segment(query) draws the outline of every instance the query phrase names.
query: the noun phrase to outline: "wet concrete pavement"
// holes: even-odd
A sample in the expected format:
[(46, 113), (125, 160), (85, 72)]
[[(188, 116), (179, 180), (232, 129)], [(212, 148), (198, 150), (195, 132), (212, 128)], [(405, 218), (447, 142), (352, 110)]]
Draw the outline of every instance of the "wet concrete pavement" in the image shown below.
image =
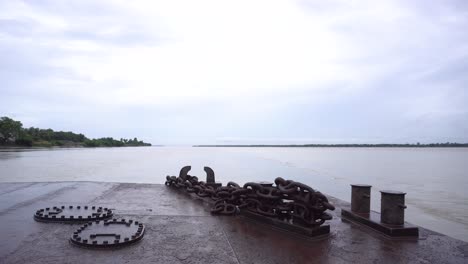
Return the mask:
[[(186, 194), (177, 192), (163, 185), (147, 184), (81, 182), (55, 182), (51, 183), (0, 183), (0, 263), (352, 263), (468, 263), (468, 243), (463, 242), (425, 229), (420, 228), (420, 240), (391, 240), (365, 227), (348, 222), (340, 217), (340, 207), (350, 204), (329, 197), (338, 209), (332, 213), (334, 218), (330, 221), (331, 233), (327, 238), (311, 239), (285, 232), (240, 216), (233, 217), (213, 216), (209, 214), (209, 207), (201, 202), (190, 199)], [(62, 205), (96, 205), (114, 209), (115, 217), (122, 218), (129, 218), (146, 223), (146, 232), (144, 238), (135, 244), (118, 249), (97, 250), (81, 248), (68, 243), (69, 236), (81, 225), (77, 224), (45, 223), (35, 222), (32, 216), (37, 209)]]

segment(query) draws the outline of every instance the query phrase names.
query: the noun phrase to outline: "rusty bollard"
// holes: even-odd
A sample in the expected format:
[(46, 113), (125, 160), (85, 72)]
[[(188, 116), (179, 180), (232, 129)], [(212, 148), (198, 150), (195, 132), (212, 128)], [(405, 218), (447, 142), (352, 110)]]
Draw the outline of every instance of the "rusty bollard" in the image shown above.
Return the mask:
[(364, 214), (369, 214), (370, 212), (370, 203), (371, 185), (357, 184), (351, 184), (352, 189), (351, 196), (351, 211), (355, 213)]
[(406, 208), (405, 201), (405, 197), (406, 193), (401, 192), (397, 191), (385, 190), (381, 190), (381, 222), (386, 224), (395, 225), (404, 225), (404, 211)]

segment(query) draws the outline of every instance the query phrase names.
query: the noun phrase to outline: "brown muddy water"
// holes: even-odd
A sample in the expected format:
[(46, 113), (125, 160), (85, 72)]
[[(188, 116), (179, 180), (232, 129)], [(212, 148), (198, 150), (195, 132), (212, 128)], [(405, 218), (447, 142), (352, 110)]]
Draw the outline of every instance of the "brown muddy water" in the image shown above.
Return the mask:
[(192, 165), (191, 174), (204, 178), (203, 166), (209, 166), (215, 170), (217, 181), (223, 182), (234, 181), (240, 184), (250, 181), (273, 181), (277, 176), (302, 182), (320, 191), (343, 200), (350, 201), (350, 183), (373, 184), (371, 205), (373, 210), (380, 211), (380, 190), (389, 189), (406, 192), (406, 202), (408, 206), (406, 213), (406, 220), (413, 223), (468, 242), (468, 148), (203, 148), (181, 147), (129, 147), (127, 148), (86, 148), (64, 149), (0, 149), (0, 182), (94, 181), (111, 182), (164, 183), (166, 174), (177, 175), (182, 166)]

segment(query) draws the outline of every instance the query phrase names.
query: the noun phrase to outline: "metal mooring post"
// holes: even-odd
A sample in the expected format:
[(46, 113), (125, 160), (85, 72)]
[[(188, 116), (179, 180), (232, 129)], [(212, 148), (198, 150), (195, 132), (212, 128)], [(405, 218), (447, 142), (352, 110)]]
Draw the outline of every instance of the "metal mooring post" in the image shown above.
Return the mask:
[(405, 201), (405, 197), (406, 193), (401, 192), (397, 191), (383, 190), (381, 193), (381, 222), (386, 224), (397, 225), (404, 225), (404, 211), (406, 208)]
[(366, 214), (370, 213), (370, 203), (371, 185), (357, 184), (351, 184), (352, 189), (351, 196), (351, 211), (355, 213)]

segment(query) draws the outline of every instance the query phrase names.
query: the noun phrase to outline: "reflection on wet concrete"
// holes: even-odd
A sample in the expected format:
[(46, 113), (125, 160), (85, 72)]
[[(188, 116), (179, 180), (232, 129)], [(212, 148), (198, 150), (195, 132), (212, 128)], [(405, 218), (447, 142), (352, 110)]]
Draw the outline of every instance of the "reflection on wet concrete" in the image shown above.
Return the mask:
[[(267, 225), (239, 216), (232, 217), (212, 216), (209, 212), (209, 205), (189, 199), (187, 195), (176, 192), (162, 185), (123, 183), (73, 182), (60, 183), (0, 183), (0, 257), (2, 263), (351, 263), (468, 263), (468, 243), (464, 242), (421, 228), (421, 240), (391, 240), (365, 227), (344, 221), (340, 217), (340, 208), (349, 204), (329, 196), (338, 209), (333, 212), (333, 220), (329, 221), (332, 233), (328, 236), (316, 239), (308, 238), (273, 228)], [(67, 204), (86, 205), (95, 204), (113, 209), (117, 216), (134, 219), (146, 223), (146, 236), (137, 244), (116, 250), (88, 250), (71, 245), (67, 240), (78, 225), (45, 223), (35, 222), (32, 216), (36, 209), (50, 206)]]

